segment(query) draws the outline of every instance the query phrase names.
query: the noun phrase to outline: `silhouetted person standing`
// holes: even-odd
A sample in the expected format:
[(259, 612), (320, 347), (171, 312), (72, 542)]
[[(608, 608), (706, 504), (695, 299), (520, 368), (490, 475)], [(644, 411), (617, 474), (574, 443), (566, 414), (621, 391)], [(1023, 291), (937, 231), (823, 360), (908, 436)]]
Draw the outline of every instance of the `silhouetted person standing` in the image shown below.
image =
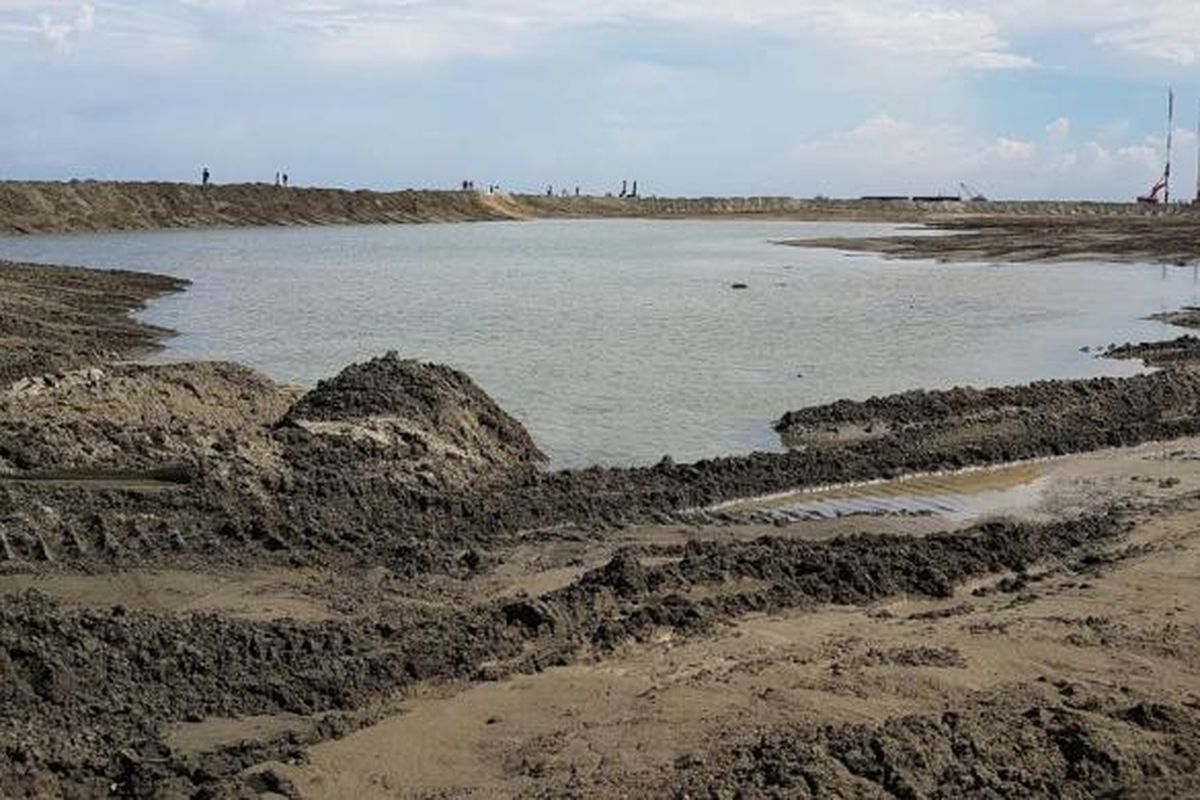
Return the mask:
[(207, 167), (203, 167), (201, 175), (202, 181), (202, 187), (208, 187), (210, 180), (210, 172)]
[(289, 178), (287, 173), (283, 173), (281, 177), (282, 177), (282, 187), (287, 188), (289, 184)]

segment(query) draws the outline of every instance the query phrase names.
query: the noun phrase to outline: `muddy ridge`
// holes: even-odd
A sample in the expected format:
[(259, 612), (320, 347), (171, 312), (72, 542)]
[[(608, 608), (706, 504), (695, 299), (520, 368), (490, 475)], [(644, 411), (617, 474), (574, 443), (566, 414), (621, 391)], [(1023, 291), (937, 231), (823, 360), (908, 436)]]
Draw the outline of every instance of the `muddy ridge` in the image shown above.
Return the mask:
[(0, 391), (19, 379), (54, 380), (53, 373), (141, 355), (157, 347), (159, 340), (170, 333), (132, 320), (129, 315), (157, 297), (186, 289), (189, 281), (137, 272), (93, 270), (0, 262)]
[(377, 191), (300, 187), (285, 188), (253, 183), (214, 185), (204, 188), (194, 184), (161, 182), (111, 182), (90, 180), (63, 182), (0, 182), (0, 233), (14, 234), (208, 227), (355, 224), (385, 224), (508, 220), (536, 218), (696, 218), (719, 217), (916, 222), (966, 218), (1041, 216), (1061, 219), (1079, 216), (1143, 217), (1151, 213), (1145, 207), (1129, 204), (1050, 202), (978, 203), (808, 199), (780, 197), (623, 198), (610, 196), (552, 197), (544, 195), (427, 190)]
[(892, 236), (869, 238), (842, 237), (784, 241), (786, 245), (837, 249), (843, 251), (875, 253), (896, 258), (931, 259), (954, 262), (971, 261), (1035, 262), (1040, 261), (1124, 261), (1186, 265), (1200, 261), (1200, 241), (1194, 211), (1187, 206), (1161, 213), (1128, 213), (1118, 214), (1086, 213), (1067, 215), (985, 213), (967, 218), (926, 220), (928, 226), (948, 232), (945, 236)]
[(1067, 681), (1052, 687), (1010, 687), (1004, 692), (982, 692), (951, 712), (900, 716), (880, 725), (801, 726), (765, 732), (760, 737), (679, 760), (674, 777), (659, 789), (675, 798), (722, 797), (758, 798), (905, 797), (1071, 797), (1121, 796), (1147, 799), (1195, 789), (1200, 761), (1200, 714), (1195, 709), (1109, 693), (1085, 691)]
[[(0, 612), (0, 697), (8, 722), (0, 728), (0, 791), (7, 796), (103, 796), (154, 797), (175, 791), (196, 796), (227, 796), (250, 789), (229, 770), (241, 766), (236, 754), (211, 754), (201, 762), (172, 755), (158, 733), (164, 724), (214, 716), (351, 712), (413, 682), (433, 679), (498, 678), (510, 671), (539, 670), (648, 636), (664, 628), (694, 634), (743, 615), (823, 603), (860, 604), (898, 593), (942, 597), (973, 576), (1096, 552), (1128, 530), (1117, 517), (1104, 517), (1044, 526), (991, 524), (965, 532), (918, 539), (863, 535), (817, 544), (766, 538), (740, 545), (716, 544), (688, 547), (675, 562), (644, 566), (635, 552), (626, 551), (564, 588), (536, 598), (497, 601), (489, 605), (317, 624), (288, 621), (253, 623), (200, 614), (178, 620), (117, 607), (105, 610), (69, 610), (34, 592), (8, 600)], [(763, 588), (740, 590), (735, 578), (754, 578)], [(701, 597), (691, 596), (702, 587), (713, 587)], [(339, 724), (354, 728), (353, 716)]]

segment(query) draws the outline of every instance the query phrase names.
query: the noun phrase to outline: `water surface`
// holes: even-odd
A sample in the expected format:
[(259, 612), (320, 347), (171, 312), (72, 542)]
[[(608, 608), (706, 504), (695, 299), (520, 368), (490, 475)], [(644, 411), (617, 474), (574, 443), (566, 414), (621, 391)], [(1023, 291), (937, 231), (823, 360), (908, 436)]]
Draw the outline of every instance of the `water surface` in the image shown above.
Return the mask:
[(0, 258), (151, 270), (194, 280), (190, 291), (155, 302), (142, 318), (178, 330), (160, 359), (228, 359), (250, 364), (281, 380), (309, 385), (351, 363), (389, 350), (462, 368), (526, 425), (557, 466), (650, 463), (668, 453), (680, 460), (780, 447), (770, 423), (787, 410), (844, 397), (857, 398), (919, 387), (1007, 384), (1041, 378), (1131, 374), (1136, 365), (1097, 359), (1079, 348), (1176, 335), (1175, 329), (1138, 318), (1199, 301), (1193, 270), (1110, 264), (1026, 265), (944, 265), (776, 246), (778, 239), (887, 233), (892, 226), (793, 222), (606, 220), (143, 232), (0, 238)]

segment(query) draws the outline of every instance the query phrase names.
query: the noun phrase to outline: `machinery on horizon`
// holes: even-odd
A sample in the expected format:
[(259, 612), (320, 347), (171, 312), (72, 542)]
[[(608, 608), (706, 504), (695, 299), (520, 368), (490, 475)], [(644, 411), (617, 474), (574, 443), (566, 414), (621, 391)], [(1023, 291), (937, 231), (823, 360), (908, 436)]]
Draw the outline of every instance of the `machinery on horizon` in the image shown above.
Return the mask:
[(964, 202), (987, 202), (988, 198), (982, 193), (978, 191), (964, 182), (960, 182), (960, 199)]
[[(1168, 119), (1166, 149), (1166, 164), (1162, 175), (1146, 195), (1137, 197), (1137, 203), (1151, 205), (1167, 204), (1170, 200), (1170, 183), (1172, 160), (1173, 126), (1174, 110), (1174, 96), (1173, 89), (1169, 89), (1168, 100)], [(1198, 199), (1200, 199), (1200, 184), (1198, 184)]]
[(1193, 201), (1193, 205), (1200, 205), (1200, 114), (1198, 114), (1197, 131), (1197, 145), (1198, 149), (1197, 168), (1197, 185), (1195, 197)]

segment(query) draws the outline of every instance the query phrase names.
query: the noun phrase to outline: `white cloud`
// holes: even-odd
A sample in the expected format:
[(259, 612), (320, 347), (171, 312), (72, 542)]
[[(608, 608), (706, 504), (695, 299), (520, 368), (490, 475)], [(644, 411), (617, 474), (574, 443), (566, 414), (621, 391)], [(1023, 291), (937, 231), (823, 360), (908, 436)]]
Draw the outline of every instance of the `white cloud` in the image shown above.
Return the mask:
[(1200, 57), (1200, 5), (1190, 0), (1161, 0), (1157, 2), (1151, 1), (1142, 3), (1134, 10), (1127, 8), (1110, 10), (1115, 16), (1124, 17), (1095, 33), (1094, 41), (1099, 45), (1115, 47), (1133, 54), (1183, 65), (1194, 65)]
[[(1010, 0), (1003, 5), (987, 0), (622, 0), (239, 0), (107, 0), (99, 5), (107, 17), (110, 6), (129, 19), (131, 29), (162, 37), (218, 35), (221, 25), (189, 27), (188, 14), (226, 15), (267, 34), (300, 30), (319, 35), (322, 55), (363, 61), (372, 58), (405, 62), (454, 58), (466, 55), (493, 57), (524, 53), (539, 37), (585, 26), (657, 23), (707, 28), (719, 32), (754, 31), (800, 41), (815, 40), (838, 47), (931, 59), (950, 67), (968, 69), (1017, 69), (1035, 66), (1034, 60), (1012, 44), (1035, 35), (1064, 33), (1087, 38), (1101, 48), (1182, 65), (1200, 64), (1200, 2), (1193, 0), (1078, 0), (1068, 3), (1039, 0)], [(61, 49), (89, 25), (70, 0), (0, 0), (0, 32), (19, 24)]]
[[(845, 49), (930, 59), (949, 67), (976, 69), (1011, 69), (1032, 66), (1031, 59), (1012, 50), (989, 10), (961, 7), (964, 0), (629, 0), (403, 0), (391, 3), (374, 0), (167, 0), (133, 4), (120, 0), (105, 5), (119, 6), (130, 29), (169, 38), (185, 32), (200, 38), (220, 35), (223, 25), (213, 23), (212, 16), (227, 17), (230, 24), (272, 36), (285, 32), (313, 35), (319, 56), (361, 62), (371, 60), (406, 62), (433, 61), (467, 56), (494, 57), (525, 53), (540, 40), (577, 27), (658, 24), (704, 29), (719, 33), (751, 32), (798, 41), (815, 41)], [(44, 11), (40, 31), (60, 47), (88, 25), (82, 15), (68, 22), (61, 12), (63, 0), (35, 3), (30, 0), (0, 0), (0, 27), (14, 24), (12, 17), (37, 9)]]
[(1071, 128), (1071, 121), (1066, 117), (1059, 117), (1046, 126), (1046, 131), (1047, 135), (1052, 141), (1061, 142), (1070, 138)]
[(1092, 138), (1079, 148), (1039, 144), (1010, 136), (990, 137), (960, 126), (916, 123), (887, 114), (878, 114), (849, 129), (821, 140), (802, 144), (793, 151), (793, 163), (814, 175), (828, 176), (830, 192), (844, 191), (877, 194), (953, 193), (961, 180), (992, 197), (1039, 197), (1131, 199), (1150, 184), (1161, 167), (1161, 149), (1146, 143), (1125, 141), (1106, 145)]
[(38, 31), (43, 39), (55, 52), (64, 53), (70, 50), (73, 40), (78, 36), (92, 30), (95, 26), (96, 14), (95, 7), (89, 2), (81, 3), (73, 18), (68, 21), (61, 21), (49, 12), (42, 12), (38, 18)]
[(1116, 150), (1116, 158), (1127, 163), (1149, 166), (1156, 166), (1159, 157), (1156, 148), (1146, 145), (1127, 145), (1121, 147)]
[(1120, 51), (1149, 59), (1187, 65), (1195, 63), (1200, 56), (1200, 3), (1190, 0), (1076, 0), (1072, 2), (1052, 2), (1048, 0), (1010, 0), (1002, 5), (986, 0), (970, 0), (976, 5), (984, 5), (991, 9), (1001, 29), (1011, 36), (1038, 33), (1068, 32), (1085, 36), (1101, 48)]
[(1112, 163), (1113, 159), (1112, 153), (1097, 141), (1090, 141), (1085, 145), (1085, 149), (1089, 155), (1093, 163), (1102, 166), (1106, 166)]
[(995, 144), (995, 150), (1000, 159), (1007, 161), (1029, 159), (1035, 151), (1035, 147), (1032, 143), (1003, 137), (998, 137)]

